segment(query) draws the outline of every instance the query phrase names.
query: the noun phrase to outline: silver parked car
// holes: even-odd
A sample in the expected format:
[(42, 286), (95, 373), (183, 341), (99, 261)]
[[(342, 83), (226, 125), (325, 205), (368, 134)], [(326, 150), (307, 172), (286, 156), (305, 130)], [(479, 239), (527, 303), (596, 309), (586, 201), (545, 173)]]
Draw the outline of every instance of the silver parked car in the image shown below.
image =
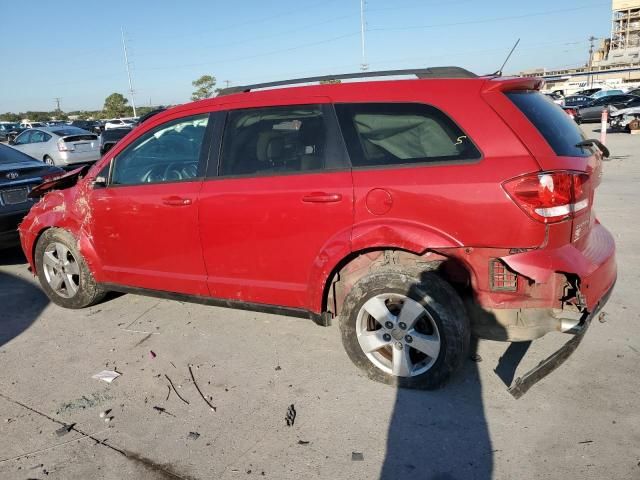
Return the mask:
[(34, 158), (43, 161), (48, 164), (63, 167), (75, 164), (80, 164), (94, 162), (101, 157), (99, 140), (96, 134), (71, 126), (35, 128), (26, 130), (16, 137), (10, 144), (14, 148), (21, 151)]

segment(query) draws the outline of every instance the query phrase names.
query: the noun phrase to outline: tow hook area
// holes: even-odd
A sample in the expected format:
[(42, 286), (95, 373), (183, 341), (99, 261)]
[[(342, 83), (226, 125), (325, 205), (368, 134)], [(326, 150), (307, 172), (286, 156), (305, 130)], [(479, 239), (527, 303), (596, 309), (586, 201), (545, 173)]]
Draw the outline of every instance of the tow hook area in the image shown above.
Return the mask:
[(582, 340), (593, 320), (604, 306), (613, 290), (613, 285), (604, 296), (593, 311), (589, 313), (584, 313), (578, 324), (566, 333), (574, 333), (574, 336), (558, 350), (547, 358), (542, 361), (534, 368), (515, 380), (508, 390), (515, 399), (522, 397), (531, 387), (551, 373), (566, 361), (577, 348)]

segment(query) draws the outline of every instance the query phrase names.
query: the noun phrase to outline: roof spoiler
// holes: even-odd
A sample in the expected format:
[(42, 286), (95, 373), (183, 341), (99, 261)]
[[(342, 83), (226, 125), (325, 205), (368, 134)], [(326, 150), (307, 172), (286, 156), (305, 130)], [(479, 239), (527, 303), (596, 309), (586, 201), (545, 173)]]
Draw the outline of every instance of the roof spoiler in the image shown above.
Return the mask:
[(478, 76), (470, 71), (460, 67), (446, 66), (448, 67), (435, 67), (420, 69), (393, 70), (366, 72), (357, 72), (353, 73), (300, 78), (241, 86), (236, 86), (223, 89), (219, 91), (218, 96), (222, 96), (237, 93), (245, 93), (257, 89), (298, 84), (320, 82), (329, 82), (339, 80), (394, 76), (408, 76), (412, 75), (420, 79), (468, 78), (477, 78)]
[(487, 80), (482, 89), (482, 93), (486, 93), (498, 91), (529, 90), (540, 90), (544, 84), (544, 80), (539, 78), (529, 77), (515, 77), (509, 78), (495, 77)]

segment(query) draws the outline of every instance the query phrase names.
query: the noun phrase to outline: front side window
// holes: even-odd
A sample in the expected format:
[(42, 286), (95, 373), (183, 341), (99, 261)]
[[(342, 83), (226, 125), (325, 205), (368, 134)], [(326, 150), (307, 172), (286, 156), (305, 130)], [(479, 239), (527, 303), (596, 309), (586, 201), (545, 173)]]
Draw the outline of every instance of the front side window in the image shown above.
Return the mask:
[(29, 130), (22, 133), (15, 139), (15, 145), (24, 145), (30, 143), (30, 139), (31, 137), (32, 131)]
[(202, 115), (175, 120), (160, 126), (137, 139), (115, 158), (115, 163), (112, 170), (111, 185), (126, 185), (183, 181), (194, 179), (199, 176), (200, 154), (208, 121), (208, 115)]
[(325, 162), (327, 139), (324, 115), (319, 105), (302, 105), (300, 106), (272, 107), (229, 111), (224, 135), (220, 171), (220, 176), (251, 175), (265, 175), (292, 172), (305, 172), (323, 169)]
[(345, 137), (353, 167), (397, 165), (446, 161), (469, 160), (479, 159), (481, 155), (468, 136), (443, 112), (432, 106), (421, 104), (393, 103), (377, 103), (373, 104), (337, 104), (336, 109), (341, 127)]

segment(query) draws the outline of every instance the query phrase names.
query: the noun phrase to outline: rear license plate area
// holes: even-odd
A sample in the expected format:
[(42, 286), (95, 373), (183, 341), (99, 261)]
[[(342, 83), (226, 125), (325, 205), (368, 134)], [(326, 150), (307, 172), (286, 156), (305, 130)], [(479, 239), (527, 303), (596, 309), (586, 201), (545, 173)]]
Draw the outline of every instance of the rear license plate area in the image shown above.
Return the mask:
[(81, 152), (79, 153), (87, 152), (91, 150), (91, 144), (89, 143), (76, 143), (74, 146), (76, 152)]
[(27, 202), (29, 192), (27, 187), (22, 188), (3, 191), (0, 194), (2, 198), (3, 204), (7, 205), (11, 205), (16, 204)]

